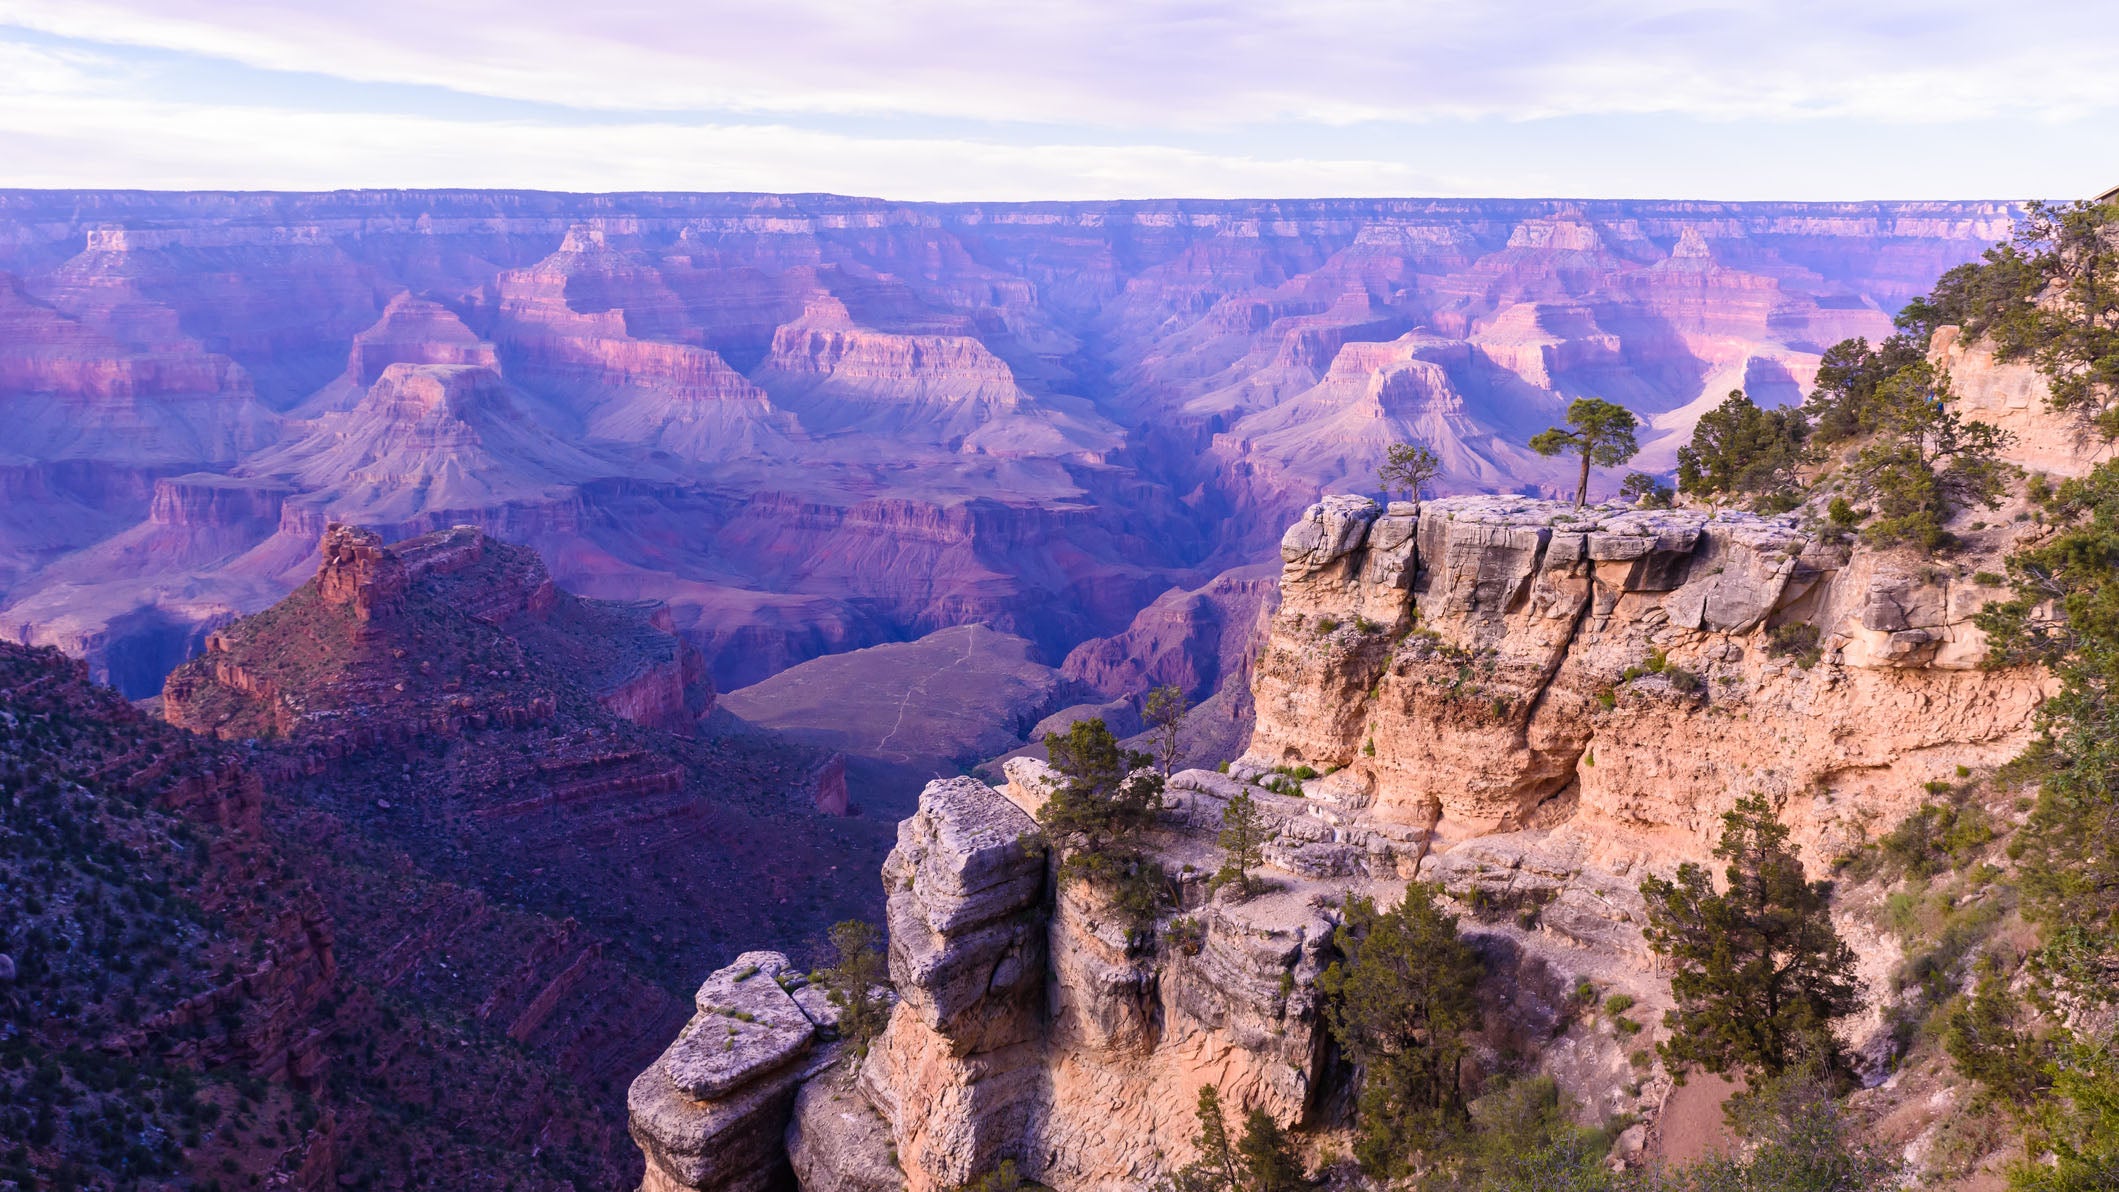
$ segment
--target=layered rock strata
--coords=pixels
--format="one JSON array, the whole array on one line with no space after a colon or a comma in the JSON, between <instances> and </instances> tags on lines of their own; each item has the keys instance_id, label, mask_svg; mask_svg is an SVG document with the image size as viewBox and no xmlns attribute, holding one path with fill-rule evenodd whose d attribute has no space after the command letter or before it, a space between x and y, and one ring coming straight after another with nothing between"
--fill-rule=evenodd
<instances>
[{"instance_id":1,"label":"layered rock strata","mask_svg":"<svg viewBox=\"0 0 2119 1192\"><path fill-rule=\"evenodd\" d=\"M1982 582L1985 551L1948 566L1836 544L1789 518L1568 506L1519 498L1465 497L1382 511L1362 498L1333 497L1316 506L1284 539L1283 602L1256 667L1257 727L1242 766L1326 771L1305 790L1375 822L1406 827L1435 848L1498 832L1551 828L1618 873L1675 856L1702 858L1719 813L1740 794L1759 789L1781 802L1818 865L1912 807L1922 782L2010 757L2024 745L2042 685L2028 674L1979 669L1985 646L1971 615L2003 591ZM1417 854L1397 861L1407 877Z\"/></svg>"}]
</instances>

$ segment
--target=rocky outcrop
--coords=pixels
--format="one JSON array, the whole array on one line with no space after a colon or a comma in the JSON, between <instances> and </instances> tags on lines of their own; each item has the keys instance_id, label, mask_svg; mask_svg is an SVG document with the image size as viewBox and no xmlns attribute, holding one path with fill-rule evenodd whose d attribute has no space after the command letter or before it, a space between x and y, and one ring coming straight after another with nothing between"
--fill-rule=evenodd
<instances>
[{"instance_id":1,"label":"rocky outcrop","mask_svg":"<svg viewBox=\"0 0 2119 1192\"><path fill-rule=\"evenodd\" d=\"M407 570L398 554L387 549L379 535L357 526L332 525L327 529L321 548L322 559L316 576L317 596L324 604L349 607L356 621L366 622L402 611L409 582Z\"/></svg>"},{"instance_id":2,"label":"rocky outcrop","mask_svg":"<svg viewBox=\"0 0 2119 1192\"><path fill-rule=\"evenodd\" d=\"M2025 469L2058 477L2079 476L2112 457L2113 447L2077 416L2051 410L2046 380L2031 359L1999 360L1990 339L1965 340L1958 326L1938 328L1930 345L1930 359L1949 376L1952 395L1964 418L1986 422L2014 437L2008 455Z\"/></svg>"},{"instance_id":3,"label":"rocky outcrop","mask_svg":"<svg viewBox=\"0 0 2119 1192\"><path fill-rule=\"evenodd\" d=\"M1788 519L1563 505L1515 498L1452 498L1389 514L1364 501L1330 498L1290 531L1284 546L1283 604L1257 668L1258 725L1245 761L1255 769L1302 766L1330 774L1310 785L1376 819L1422 831L1436 847L1498 832L1553 828L1620 873L1646 861L1701 855L1722 805L1754 788L1790 804L1816 865L1909 808L1921 782L2012 755L2026 739L2041 686L2028 675L1976 669L1983 649L1969 616L1998 591L1916 560L1832 545Z\"/></svg>"},{"instance_id":4,"label":"rocky outcrop","mask_svg":"<svg viewBox=\"0 0 2119 1192\"><path fill-rule=\"evenodd\" d=\"M1326 961L1330 921L1319 884L1281 890L1241 904L1209 897L1198 865L1182 865L1185 914L1198 933L1158 950L1132 935L1095 893L1072 885L1056 894L1031 809L1051 776L1040 762L1018 760L1005 792L966 777L929 783L884 867L892 979L900 1001L855 1075L820 1065L782 1117L795 1172L809 1192L954 1189L1006 1161L1053 1187L1116 1189L1150 1186L1188 1151L1197 1089L1214 1082L1235 1105L1262 1107L1287 1124L1305 1121L1318 1106L1327 1057L1311 985ZM1232 781L1203 770L1179 775L1163 842L1171 858L1204 856ZM665 1117L668 1057L634 1086L635 1132L656 1167ZM697 1188L736 1187L700 1167ZM1281 814L1300 801L1258 790Z\"/></svg>"},{"instance_id":5,"label":"rocky outcrop","mask_svg":"<svg viewBox=\"0 0 2119 1192\"><path fill-rule=\"evenodd\" d=\"M593 601L559 590L536 553L494 541L470 525L389 544L369 528L334 524L326 529L315 580L264 618L237 623L208 636L205 655L172 673L165 687L165 714L173 723L222 736L321 733L353 740L402 739L426 731L458 736L467 727L552 721L572 693L583 694L613 714L647 726L688 735L716 698L699 653L672 630L667 611L653 602ZM427 639L435 620L474 621L476 628L443 644Z\"/></svg>"},{"instance_id":6,"label":"rocky outcrop","mask_svg":"<svg viewBox=\"0 0 2119 1192\"><path fill-rule=\"evenodd\" d=\"M1320 1022L1316 984L1346 895L1394 898L1407 879L1435 881L1460 902L1486 971L1488 1023L1468 1065L1469 1080L1528 1059L1592 1112L1655 1119L1675 1086L1640 1039L1571 1025L1570 993L1581 980L1635 998L1651 1023L1670 998L1641 938L1640 876L1709 857L1719 813L1751 790L1772 796L1816 870L1899 821L1933 781L2010 758L2028 741L2044 683L2032 674L1978 668L1981 644L1969 615L1986 589L1963 575L2026 530L1972 531L1971 557L1949 567L1827 540L1795 519L1472 497L1380 506L1364 497L1327 497L1285 534L1280 599L1252 680L1259 715L1249 750L1222 773L1193 769L1171 776L1153 846L1178 895L1150 933L1128 929L1090 886L1056 886L1034 843L1035 815L1058 779L1041 761L1013 758L999 790L965 778L930 784L885 867L893 978L902 1000L853 1081L838 1076L805 1094L789 1132L807 1190L889 1187L889 1167L915 1192L956 1188L1003 1161L1063 1192L1149 1187L1189 1158L1194 1094L1210 1082L1239 1110L1262 1109L1289 1127L1330 1134L1342 1075ZM1244 900L1210 884L1224 808L1241 793L1265 822L1265 892ZM1644 1132L1631 1133L1620 1154L1637 1156Z\"/></svg>"},{"instance_id":7,"label":"rocky outcrop","mask_svg":"<svg viewBox=\"0 0 2119 1192\"><path fill-rule=\"evenodd\" d=\"M632 1082L627 1101L632 1133L648 1160L643 1192L707 1189L755 1192L780 1186L787 1174L783 1135L818 1029L786 986L802 983L783 954L752 951L707 978L694 997L697 1013L655 1063Z\"/></svg>"}]
</instances>

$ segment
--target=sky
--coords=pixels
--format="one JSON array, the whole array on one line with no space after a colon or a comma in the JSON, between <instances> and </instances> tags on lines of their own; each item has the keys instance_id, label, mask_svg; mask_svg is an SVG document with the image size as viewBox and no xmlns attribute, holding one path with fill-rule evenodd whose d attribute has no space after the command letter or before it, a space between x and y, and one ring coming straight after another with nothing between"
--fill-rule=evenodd
<instances>
[{"instance_id":1,"label":"sky","mask_svg":"<svg viewBox=\"0 0 2119 1192\"><path fill-rule=\"evenodd\" d=\"M2119 0L2053 0L2037 6L1901 0L1309 0L1299 3L1132 0L777 0L739 5L688 0L0 0L0 187L279 189L460 186L554 189L827 191L916 201L1159 197L1550 196L1811 200L2076 197L2119 186Z\"/></svg>"}]
</instances>

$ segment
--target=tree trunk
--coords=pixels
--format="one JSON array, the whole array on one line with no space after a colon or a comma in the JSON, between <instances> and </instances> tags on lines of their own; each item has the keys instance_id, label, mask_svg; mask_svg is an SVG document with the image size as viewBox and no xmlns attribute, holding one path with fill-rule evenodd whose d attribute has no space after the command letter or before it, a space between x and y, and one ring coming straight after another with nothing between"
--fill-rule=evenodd
<instances>
[{"instance_id":1,"label":"tree trunk","mask_svg":"<svg viewBox=\"0 0 2119 1192\"><path fill-rule=\"evenodd\" d=\"M1590 453L1585 449L1581 457L1580 477L1576 499L1576 505L1578 509L1583 507L1586 502L1586 492L1590 474Z\"/></svg>"}]
</instances>

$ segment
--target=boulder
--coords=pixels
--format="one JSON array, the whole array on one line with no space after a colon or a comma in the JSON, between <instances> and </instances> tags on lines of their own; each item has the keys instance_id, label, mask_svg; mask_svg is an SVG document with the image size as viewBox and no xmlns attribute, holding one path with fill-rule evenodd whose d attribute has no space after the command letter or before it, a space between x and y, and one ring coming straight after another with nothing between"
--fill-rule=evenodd
<instances>
[{"instance_id":1,"label":"boulder","mask_svg":"<svg viewBox=\"0 0 2119 1192\"><path fill-rule=\"evenodd\" d=\"M801 1061L809 1052L818 1029L780 983L794 974L784 954L751 951L709 977L695 994L697 1013L659 1059L632 1082L627 1099L629 1128L648 1161L643 1191L762 1192L777 1185L787 1169L781 1142L797 1086L807 1073Z\"/></svg>"}]
</instances>

